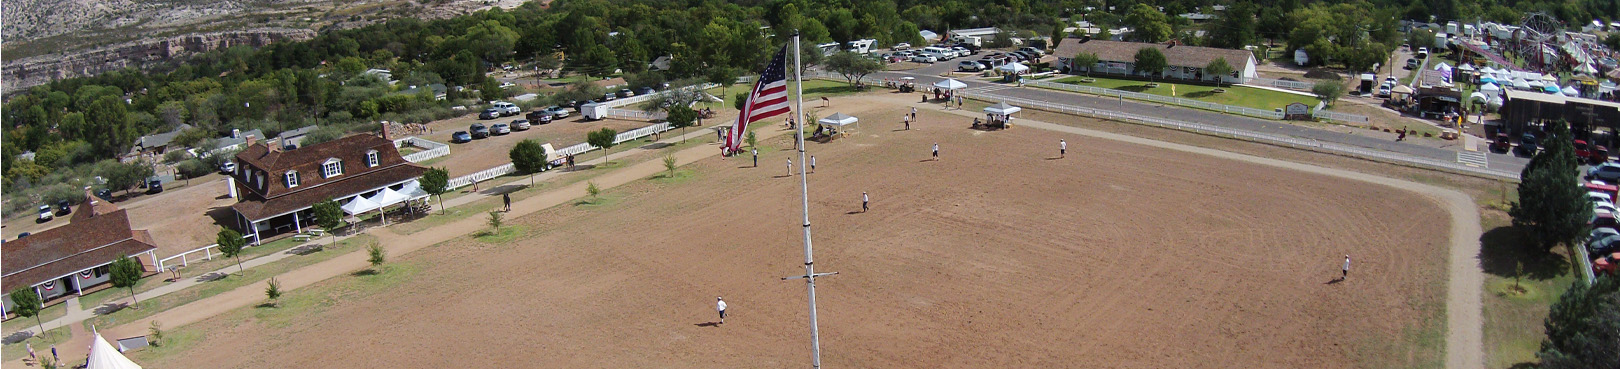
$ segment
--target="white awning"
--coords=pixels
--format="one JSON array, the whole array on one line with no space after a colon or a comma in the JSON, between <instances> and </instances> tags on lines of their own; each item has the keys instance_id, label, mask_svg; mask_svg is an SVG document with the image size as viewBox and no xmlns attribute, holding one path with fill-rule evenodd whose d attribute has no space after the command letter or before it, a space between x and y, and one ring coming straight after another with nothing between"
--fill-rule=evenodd
<instances>
[{"instance_id":1,"label":"white awning","mask_svg":"<svg viewBox=\"0 0 1620 369\"><path fill-rule=\"evenodd\" d=\"M1007 64L998 68L1002 71L1014 73L1020 73L1028 71L1030 68L1018 62L1012 62L1014 63Z\"/></svg>"},{"instance_id":2,"label":"white awning","mask_svg":"<svg viewBox=\"0 0 1620 369\"><path fill-rule=\"evenodd\" d=\"M1479 91L1492 95L1500 93L1501 88L1495 84L1483 84L1479 89Z\"/></svg>"},{"instance_id":3,"label":"white awning","mask_svg":"<svg viewBox=\"0 0 1620 369\"><path fill-rule=\"evenodd\" d=\"M377 203L362 196L356 196L350 201L340 207L349 215L355 215L375 210L379 207Z\"/></svg>"},{"instance_id":4,"label":"white awning","mask_svg":"<svg viewBox=\"0 0 1620 369\"><path fill-rule=\"evenodd\" d=\"M141 369L142 367L128 359L123 355L98 333L96 333L90 351L86 367L89 369Z\"/></svg>"},{"instance_id":5,"label":"white awning","mask_svg":"<svg viewBox=\"0 0 1620 369\"><path fill-rule=\"evenodd\" d=\"M1476 69L1475 68L1468 64L1463 64L1456 68L1459 70L1466 71L1473 71Z\"/></svg>"},{"instance_id":6,"label":"white awning","mask_svg":"<svg viewBox=\"0 0 1620 369\"><path fill-rule=\"evenodd\" d=\"M854 124L858 122L858 118L840 113L835 113L832 115L818 120L818 123L821 124L840 127L851 124Z\"/></svg>"},{"instance_id":7,"label":"white awning","mask_svg":"<svg viewBox=\"0 0 1620 369\"><path fill-rule=\"evenodd\" d=\"M385 207L399 203L408 200L407 196L397 191L387 188L385 188L367 200L377 203L379 207Z\"/></svg>"},{"instance_id":8,"label":"white awning","mask_svg":"<svg viewBox=\"0 0 1620 369\"><path fill-rule=\"evenodd\" d=\"M1020 107L1010 105L1004 102L1002 102L995 105L984 108L984 111L991 114L1006 115L1021 111Z\"/></svg>"},{"instance_id":9,"label":"white awning","mask_svg":"<svg viewBox=\"0 0 1620 369\"><path fill-rule=\"evenodd\" d=\"M948 90L952 90L964 88L967 86L966 84L957 80L953 79L945 79L945 80L935 83L934 86L940 88Z\"/></svg>"},{"instance_id":10,"label":"white awning","mask_svg":"<svg viewBox=\"0 0 1620 369\"><path fill-rule=\"evenodd\" d=\"M1469 97L1469 101L1476 101L1485 102L1489 100L1488 95L1482 92L1473 92Z\"/></svg>"}]
</instances>

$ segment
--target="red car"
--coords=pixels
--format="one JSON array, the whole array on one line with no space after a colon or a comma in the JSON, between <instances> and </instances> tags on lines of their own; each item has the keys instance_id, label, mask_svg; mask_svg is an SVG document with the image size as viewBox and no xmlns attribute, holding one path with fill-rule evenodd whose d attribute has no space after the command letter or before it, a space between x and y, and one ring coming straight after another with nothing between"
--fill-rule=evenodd
<instances>
[{"instance_id":1,"label":"red car","mask_svg":"<svg viewBox=\"0 0 1620 369\"><path fill-rule=\"evenodd\" d=\"M1593 272L1597 275L1620 273L1620 253L1613 253L1605 257L1600 257L1593 261Z\"/></svg>"},{"instance_id":2,"label":"red car","mask_svg":"<svg viewBox=\"0 0 1620 369\"><path fill-rule=\"evenodd\" d=\"M1578 158L1590 158L1590 153L1588 150L1588 143L1583 140L1573 140L1573 146L1576 152Z\"/></svg>"}]
</instances>

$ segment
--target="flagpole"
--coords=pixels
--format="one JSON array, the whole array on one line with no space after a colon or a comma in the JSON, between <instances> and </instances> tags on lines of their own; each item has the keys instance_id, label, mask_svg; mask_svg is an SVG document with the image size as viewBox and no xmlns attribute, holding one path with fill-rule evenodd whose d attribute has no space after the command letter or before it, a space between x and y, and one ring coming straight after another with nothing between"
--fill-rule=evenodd
<instances>
[{"instance_id":1,"label":"flagpole","mask_svg":"<svg viewBox=\"0 0 1620 369\"><path fill-rule=\"evenodd\" d=\"M783 280L804 278L807 283L808 305L812 350L812 361L813 369L819 369L821 365L815 289L815 277L838 274L837 272L816 274L814 270L810 223L808 209L808 183L806 175L805 147L803 133L804 124L802 106L803 101L802 92L802 68L800 62L800 36L795 29L792 43L795 65L794 71L796 92L795 121L800 123L794 126L797 147L800 160L801 198L805 261L804 262L805 272L803 276L788 277Z\"/></svg>"}]
</instances>

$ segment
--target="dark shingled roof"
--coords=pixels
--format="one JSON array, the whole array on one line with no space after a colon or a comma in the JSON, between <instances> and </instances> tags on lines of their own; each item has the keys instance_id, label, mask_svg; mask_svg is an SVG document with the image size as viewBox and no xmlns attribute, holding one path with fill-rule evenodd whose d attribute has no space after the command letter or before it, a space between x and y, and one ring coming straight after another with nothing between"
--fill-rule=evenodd
<instances>
[{"instance_id":1,"label":"dark shingled roof","mask_svg":"<svg viewBox=\"0 0 1620 369\"><path fill-rule=\"evenodd\" d=\"M1100 40L1083 41L1080 39L1066 38L1057 46L1055 55L1066 58L1070 58L1081 53L1092 53L1097 55L1100 61L1134 62L1136 53L1143 48L1150 47L1157 48L1165 55L1168 66L1193 67L1201 68L1217 58L1223 58L1236 70L1241 70L1247 61L1253 58L1253 54L1245 50L1228 49L1179 45L1172 47L1168 44L1127 42Z\"/></svg>"},{"instance_id":2,"label":"dark shingled roof","mask_svg":"<svg viewBox=\"0 0 1620 369\"><path fill-rule=\"evenodd\" d=\"M359 134L287 151L273 151L262 141L246 148L235 157L241 166L235 175L241 201L231 207L252 220L260 220L306 207L328 198L336 199L420 176L427 168L405 161L391 141L372 134ZM323 164L330 159L342 160L343 174L329 178L323 176ZM300 185L288 188L284 175L289 171L297 171ZM378 152L378 166L368 166L366 152ZM264 176L261 183L255 176Z\"/></svg>"},{"instance_id":3,"label":"dark shingled roof","mask_svg":"<svg viewBox=\"0 0 1620 369\"><path fill-rule=\"evenodd\" d=\"M131 230L127 212L121 209L87 218L76 218L69 224L37 233L21 239L5 242L0 248L3 258L4 277L0 279L0 289L10 290L43 282L85 269L107 263L121 255L133 255L156 249L148 231L142 230Z\"/></svg>"}]
</instances>

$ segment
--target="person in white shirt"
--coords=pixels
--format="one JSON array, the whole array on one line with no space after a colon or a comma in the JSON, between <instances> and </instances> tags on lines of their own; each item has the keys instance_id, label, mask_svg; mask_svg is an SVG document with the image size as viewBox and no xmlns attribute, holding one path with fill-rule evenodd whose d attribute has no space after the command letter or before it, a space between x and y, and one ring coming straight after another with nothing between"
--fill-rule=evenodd
<instances>
[{"instance_id":1,"label":"person in white shirt","mask_svg":"<svg viewBox=\"0 0 1620 369\"><path fill-rule=\"evenodd\" d=\"M869 204L869 197L867 193L863 191L862 196L862 213L866 213L869 209L868 202Z\"/></svg>"},{"instance_id":2,"label":"person in white shirt","mask_svg":"<svg viewBox=\"0 0 1620 369\"><path fill-rule=\"evenodd\" d=\"M910 124L913 116L911 115L904 115L903 118L904 126L905 130L909 130L910 128Z\"/></svg>"},{"instance_id":3,"label":"person in white shirt","mask_svg":"<svg viewBox=\"0 0 1620 369\"><path fill-rule=\"evenodd\" d=\"M809 165L810 173L814 173L815 171L816 163L815 156L811 156L809 160Z\"/></svg>"},{"instance_id":4,"label":"person in white shirt","mask_svg":"<svg viewBox=\"0 0 1620 369\"><path fill-rule=\"evenodd\" d=\"M787 167L787 172L788 176L792 176L792 168L793 164L791 160L792 159L787 159L786 163Z\"/></svg>"},{"instance_id":5,"label":"person in white shirt","mask_svg":"<svg viewBox=\"0 0 1620 369\"><path fill-rule=\"evenodd\" d=\"M1066 153L1066 141L1061 139L1060 140L1060 158L1061 158L1065 157Z\"/></svg>"},{"instance_id":6,"label":"person in white shirt","mask_svg":"<svg viewBox=\"0 0 1620 369\"><path fill-rule=\"evenodd\" d=\"M721 297L717 297L717 302L716 307L720 320L720 324L723 324L725 320L727 305L725 301Z\"/></svg>"},{"instance_id":7,"label":"person in white shirt","mask_svg":"<svg viewBox=\"0 0 1620 369\"><path fill-rule=\"evenodd\" d=\"M913 107L911 109L910 117L914 119L916 116L917 112L917 108Z\"/></svg>"},{"instance_id":8,"label":"person in white shirt","mask_svg":"<svg viewBox=\"0 0 1620 369\"><path fill-rule=\"evenodd\" d=\"M939 144L935 143L932 148L932 159L936 161L939 157Z\"/></svg>"},{"instance_id":9,"label":"person in white shirt","mask_svg":"<svg viewBox=\"0 0 1620 369\"><path fill-rule=\"evenodd\" d=\"M1351 259L1349 255L1345 255L1345 258L1343 266L1341 280L1347 279L1348 271L1350 267Z\"/></svg>"}]
</instances>

